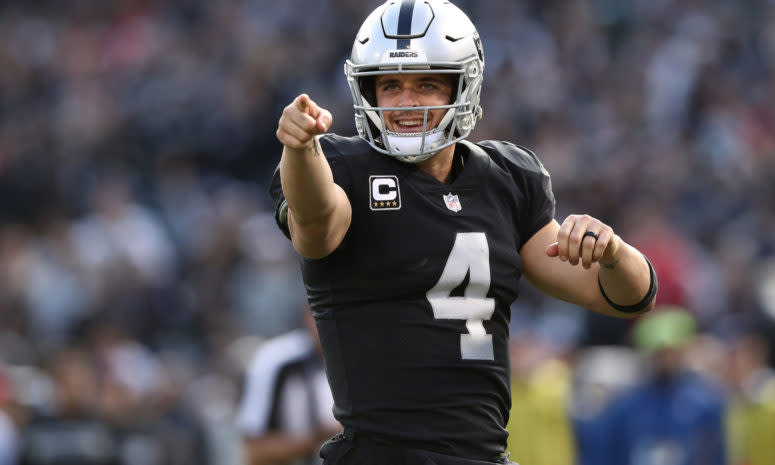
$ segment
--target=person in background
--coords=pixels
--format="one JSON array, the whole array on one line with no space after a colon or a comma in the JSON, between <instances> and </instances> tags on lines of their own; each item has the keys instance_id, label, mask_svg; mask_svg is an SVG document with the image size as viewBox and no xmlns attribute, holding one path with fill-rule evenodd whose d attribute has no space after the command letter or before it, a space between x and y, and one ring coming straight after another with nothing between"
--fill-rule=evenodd
<instances>
[{"instance_id":1,"label":"person in background","mask_svg":"<svg viewBox=\"0 0 775 465\"><path fill-rule=\"evenodd\" d=\"M772 446L775 435L775 371L768 363L769 345L765 339L753 332L748 332L737 337L732 343L729 356L730 384L731 398L728 415L729 446L730 465L775 465L775 451Z\"/></svg>"},{"instance_id":2,"label":"person in background","mask_svg":"<svg viewBox=\"0 0 775 465\"><path fill-rule=\"evenodd\" d=\"M31 412L31 416L23 437L24 445L20 464L25 465L113 465L120 464L120 445L109 424L101 416L99 399L100 381L99 371L94 355L84 345L72 345L52 356L49 368L54 387L53 404L44 410Z\"/></svg>"},{"instance_id":3,"label":"person in background","mask_svg":"<svg viewBox=\"0 0 775 465\"><path fill-rule=\"evenodd\" d=\"M342 429L332 414L333 399L326 378L317 333L309 310L306 306L303 310L305 327L281 335L260 344L247 370L244 387L237 415L238 428L241 434L245 461L248 465L309 465L321 462L316 453L323 442Z\"/></svg>"},{"instance_id":4,"label":"person in background","mask_svg":"<svg viewBox=\"0 0 775 465\"><path fill-rule=\"evenodd\" d=\"M727 464L725 441L725 400L722 388L715 382L686 367L683 359L686 348L696 334L695 319L686 309L672 306L656 307L653 312L641 318L632 329L634 346L646 354L649 370L642 380L623 392L613 401L606 415L607 441L608 461L599 465L721 465Z\"/></svg>"},{"instance_id":5,"label":"person in background","mask_svg":"<svg viewBox=\"0 0 775 465\"><path fill-rule=\"evenodd\" d=\"M574 441L577 455L575 461L569 462L578 465L592 465L607 464L610 458L608 444L610 440L606 422L606 415L612 404L621 394L640 382L644 365L643 358L637 349L623 345L600 345L582 348L574 357L572 383L568 412L572 424Z\"/></svg>"},{"instance_id":6,"label":"person in background","mask_svg":"<svg viewBox=\"0 0 775 465\"><path fill-rule=\"evenodd\" d=\"M18 414L19 410L14 398L13 387L10 374L4 363L0 359L0 465L14 465L18 464L19 456L21 445L19 428L20 429Z\"/></svg>"},{"instance_id":7,"label":"person in background","mask_svg":"<svg viewBox=\"0 0 775 465\"><path fill-rule=\"evenodd\" d=\"M567 412L570 395L572 375L568 360L573 355L575 347L570 345L559 348L551 346L546 340L529 334L521 333L516 336L512 334L512 341L510 345L511 359L511 386L512 404L506 429L509 433L507 444L507 453L530 465L550 465L575 463L575 448L571 426Z\"/></svg>"}]
</instances>

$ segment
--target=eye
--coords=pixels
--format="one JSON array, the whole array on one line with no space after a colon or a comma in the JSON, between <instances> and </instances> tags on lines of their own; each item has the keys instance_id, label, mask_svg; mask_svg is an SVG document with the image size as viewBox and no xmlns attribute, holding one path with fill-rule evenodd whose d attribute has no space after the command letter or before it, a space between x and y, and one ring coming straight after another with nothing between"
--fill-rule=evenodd
<instances>
[{"instance_id":1,"label":"eye","mask_svg":"<svg viewBox=\"0 0 775 465\"><path fill-rule=\"evenodd\" d=\"M385 82L387 83L380 84L378 87L380 91L384 93L397 91L399 89L399 85L397 83L393 82Z\"/></svg>"}]
</instances>

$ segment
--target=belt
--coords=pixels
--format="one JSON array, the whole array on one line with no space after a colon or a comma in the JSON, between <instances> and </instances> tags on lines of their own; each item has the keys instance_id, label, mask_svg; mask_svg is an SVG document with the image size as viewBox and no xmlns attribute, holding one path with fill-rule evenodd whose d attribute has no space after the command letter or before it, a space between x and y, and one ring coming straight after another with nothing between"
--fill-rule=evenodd
<instances>
[{"instance_id":1,"label":"belt","mask_svg":"<svg viewBox=\"0 0 775 465\"><path fill-rule=\"evenodd\" d=\"M417 443L390 437L380 434L354 430L350 428L345 428L341 434L344 439L359 443L368 443L391 447L410 448L416 448Z\"/></svg>"},{"instance_id":2,"label":"belt","mask_svg":"<svg viewBox=\"0 0 775 465\"><path fill-rule=\"evenodd\" d=\"M460 457L449 456L444 452L431 450L427 448L427 443L386 436L381 434L362 431L357 431L350 428L345 428L339 435L344 439L351 442L355 445L361 444L382 447L392 449L406 449L420 451L433 454L440 454L454 461L449 463L472 464L509 464L508 456L497 456L490 459L478 460L471 460Z\"/></svg>"}]
</instances>

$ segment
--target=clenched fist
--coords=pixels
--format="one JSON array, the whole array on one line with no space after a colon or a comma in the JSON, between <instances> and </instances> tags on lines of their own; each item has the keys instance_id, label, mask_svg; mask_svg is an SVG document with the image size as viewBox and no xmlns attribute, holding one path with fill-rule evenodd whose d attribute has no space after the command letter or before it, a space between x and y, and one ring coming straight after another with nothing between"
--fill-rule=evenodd
<instances>
[{"instance_id":1,"label":"clenched fist","mask_svg":"<svg viewBox=\"0 0 775 465\"><path fill-rule=\"evenodd\" d=\"M613 231L611 227L588 215L570 215L563 222L558 232L557 241L549 246L546 251L547 255L551 257L559 257L561 261L566 261L575 266L580 262L585 269L589 269L592 263L599 262L604 266L609 266L616 261L617 253L620 249L621 239Z\"/></svg>"},{"instance_id":2,"label":"clenched fist","mask_svg":"<svg viewBox=\"0 0 775 465\"><path fill-rule=\"evenodd\" d=\"M302 94L285 108L279 121L278 128L276 133L278 140L290 149L299 150L306 150L312 148L315 135L326 132L332 125L332 116L330 112L321 108L306 94Z\"/></svg>"}]
</instances>

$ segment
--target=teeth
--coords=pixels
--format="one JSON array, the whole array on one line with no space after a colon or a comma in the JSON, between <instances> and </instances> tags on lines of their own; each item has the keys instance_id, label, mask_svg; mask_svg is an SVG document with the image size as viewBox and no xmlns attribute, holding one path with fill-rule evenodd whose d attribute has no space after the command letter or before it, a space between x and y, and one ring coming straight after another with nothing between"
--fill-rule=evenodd
<instances>
[{"instance_id":1,"label":"teeth","mask_svg":"<svg viewBox=\"0 0 775 465\"><path fill-rule=\"evenodd\" d=\"M411 120L409 121L399 121L398 124L404 126L418 126L422 124L422 120Z\"/></svg>"}]
</instances>

